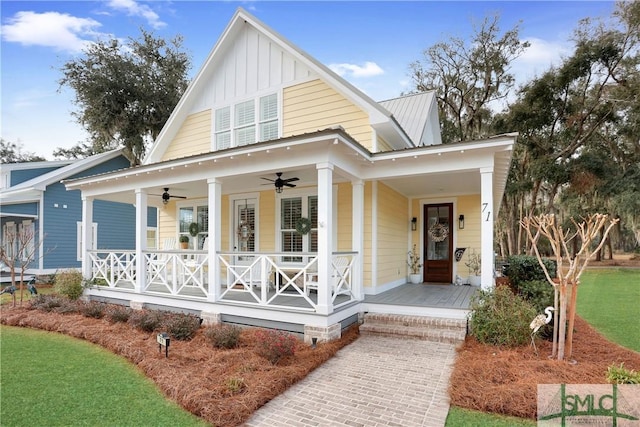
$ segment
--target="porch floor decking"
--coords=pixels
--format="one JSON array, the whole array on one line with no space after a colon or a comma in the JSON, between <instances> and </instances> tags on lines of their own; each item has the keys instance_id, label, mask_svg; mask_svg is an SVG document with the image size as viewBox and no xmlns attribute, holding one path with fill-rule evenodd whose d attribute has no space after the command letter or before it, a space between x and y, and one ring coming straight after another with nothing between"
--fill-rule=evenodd
<instances>
[{"instance_id":1,"label":"porch floor decking","mask_svg":"<svg viewBox=\"0 0 640 427\"><path fill-rule=\"evenodd\" d=\"M465 285L459 286L443 284L412 284L408 283L376 295L365 295L364 302L374 304L384 304L402 306L429 307L467 310L470 306L471 297L479 290L479 287Z\"/></svg>"}]
</instances>

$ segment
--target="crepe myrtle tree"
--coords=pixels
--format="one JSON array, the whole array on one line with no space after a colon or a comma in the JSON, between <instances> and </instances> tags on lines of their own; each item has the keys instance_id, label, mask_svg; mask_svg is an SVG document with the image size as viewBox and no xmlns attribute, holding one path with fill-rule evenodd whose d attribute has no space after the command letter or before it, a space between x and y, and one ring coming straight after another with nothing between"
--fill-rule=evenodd
<instances>
[{"instance_id":1,"label":"crepe myrtle tree","mask_svg":"<svg viewBox=\"0 0 640 427\"><path fill-rule=\"evenodd\" d=\"M38 239L38 235L33 226L26 226L20 223L17 230L6 228L4 234L4 239L0 248L0 261L9 268L11 280L11 285L16 290L16 276L19 269L20 279L19 281L20 301L21 306L24 299L24 276L26 271L33 261L42 257L53 249L48 249L43 252L43 239ZM16 306L16 296L12 292L13 305Z\"/></svg>"},{"instance_id":2,"label":"crepe myrtle tree","mask_svg":"<svg viewBox=\"0 0 640 427\"><path fill-rule=\"evenodd\" d=\"M573 218L570 219L570 226L564 227L553 214L544 214L526 217L521 220L521 225L525 231L547 280L554 287L554 324L552 357L561 360L570 360L572 353L573 330L575 318L579 280L593 255L600 251L609 233L620 219L611 218L605 214L596 213L581 218L580 222ZM556 277L552 277L542 259L539 248L540 237L545 237L548 241L557 265L556 272ZM574 239L578 239L578 245L573 245ZM578 248L576 252L571 251L572 246Z\"/></svg>"}]
</instances>

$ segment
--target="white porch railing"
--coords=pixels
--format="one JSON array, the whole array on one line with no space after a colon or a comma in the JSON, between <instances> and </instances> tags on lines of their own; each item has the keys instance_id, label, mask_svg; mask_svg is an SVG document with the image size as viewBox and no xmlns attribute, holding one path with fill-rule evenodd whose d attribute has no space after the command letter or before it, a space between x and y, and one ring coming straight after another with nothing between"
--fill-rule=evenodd
<instances>
[{"instance_id":1,"label":"white porch railing","mask_svg":"<svg viewBox=\"0 0 640 427\"><path fill-rule=\"evenodd\" d=\"M93 250L88 252L92 263L93 279L95 283L113 288L119 283L126 282L134 284L136 275L136 258L135 251L129 251L125 250L112 252L108 251Z\"/></svg>"},{"instance_id":2,"label":"white porch railing","mask_svg":"<svg viewBox=\"0 0 640 427\"><path fill-rule=\"evenodd\" d=\"M144 252L144 257L147 270L147 283L144 291L168 293L172 295L180 295L185 294L193 296L207 296L208 292L207 280L208 276L208 253L204 251L181 251ZM201 295L197 293L193 290L199 290Z\"/></svg>"},{"instance_id":3,"label":"white porch railing","mask_svg":"<svg viewBox=\"0 0 640 427\"><path fill-rule=\"evenodd\" d=\"M209 283L210 257L206 251L183 250L164 251L144 251L141 268L146 271L146 285L142 292L205 299L216 292L214 286L219 286L218 301L256 306L275 307L314 312L318 308L317 294L319 286L330 286L332 305L336 308L357 299L354 287L352 271L357 260L357 252L339 252L332 255L329 283L319 283L317 270L318 260L316 253L286 253L222 252L217 254L221 274L217 283ZM94 283L112 288L135 289L137 260L134 251L90 251Z\"/></svg>"}]
</instances>

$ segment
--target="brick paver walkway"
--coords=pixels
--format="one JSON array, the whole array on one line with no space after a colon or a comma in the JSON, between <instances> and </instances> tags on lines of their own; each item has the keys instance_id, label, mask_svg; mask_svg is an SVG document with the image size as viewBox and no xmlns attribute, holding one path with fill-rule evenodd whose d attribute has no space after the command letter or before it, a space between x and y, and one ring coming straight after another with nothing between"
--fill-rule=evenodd
<instances>
[{"instance_id":1,"label":"brick paver walkway","mask_svg":"<svg viewBox=\"0 0 640 427\"><path fill-rule=\"evenodd\" d=\"M449 408L447 389L455 355L455 345L416 340L375 336L360 336L356 341L338 352L335 356L304 379L254 413L247 426L413 426L444 426Z\"/></svg>"}]
</instances>

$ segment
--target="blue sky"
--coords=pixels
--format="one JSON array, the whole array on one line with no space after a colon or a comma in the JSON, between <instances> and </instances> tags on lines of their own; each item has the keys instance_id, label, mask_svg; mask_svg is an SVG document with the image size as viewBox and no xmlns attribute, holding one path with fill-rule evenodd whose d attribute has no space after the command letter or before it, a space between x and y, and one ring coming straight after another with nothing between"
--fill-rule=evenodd
<instances>
[{"instance_id":1,"label":"blue sky","mask_svg":"<svg viewBox=\"0 0 640 427\"><path fill-rule=\"evenodd\" d=\"M191 77L196 73L238 7L242 7L303 50L340 73L353 84L376 100L392 98L409 89L409 63L421 58L424 49L451 36L467 37L472 31L472 23L481 21L487 14L500 13L502 29L508 29L521 20L521 38L531 41L532 46L514 65L513 70L521 81L543 71L562 56L571 53L571 35L580 18L610 15L614 3L610 1L472 1L412 1L408 2L374 1L339 2L287 1L147 1L125 0L90 1L2 1L0 5L1 31L1 111L0 136L7 141L22 143L23 149L51 159L55 147L70 147L85 139L86 135L70 114L74 110L73 93L65 87L59 92L60 66L80 53L82 47L98 38L138 38L141 26L164 39L180 34L184 37L184 47L192 59Z\"/></svg>"}]
</instances>

